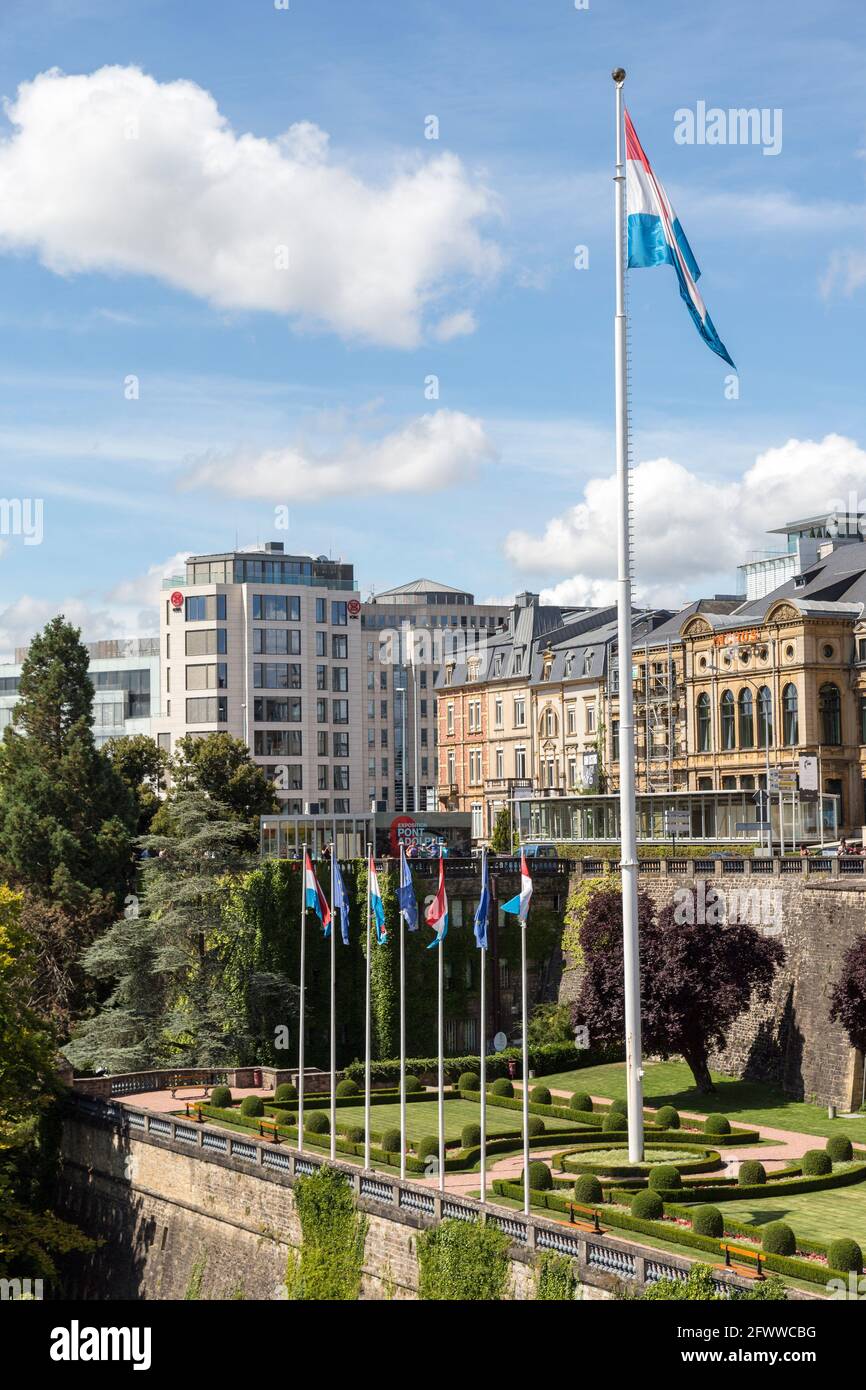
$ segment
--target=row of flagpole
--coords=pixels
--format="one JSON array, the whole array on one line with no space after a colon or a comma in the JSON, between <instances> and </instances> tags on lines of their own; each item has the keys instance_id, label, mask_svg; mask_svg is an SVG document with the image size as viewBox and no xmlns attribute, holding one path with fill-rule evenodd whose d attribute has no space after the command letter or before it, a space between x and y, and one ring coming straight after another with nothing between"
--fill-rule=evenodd
<instances>
[{"instance_id":1,"label":"row of flagpole","mask_svg":"<svg viewBox=\"0 0 866 1390\"><path fill-rule=\"evenodd\" d=\"M307 846L303 846L301 876L300 992L298 1062L298 1146L304 1148L306 986L306 917L311 909L318 917L329 943L330 963L330 1158L336 1159L336 955L334 914L339 912L342 941L348 946L350 907L335 844L330 848L330 905L319 884ZM377 944L388 943L385 911L372 849L367 845L365 1009L364 1167L371 1167L372 1015L372 939L374 926ZM437 933L427 949L438 948L437 973L437 1073L438 1185L442 1192L445 1186L444 1029L444 943L449 925L444 860L440 854L437 892L425 910L425 921ZM400 849L399 918L400 1177L406 1177L406 1017L405 931L418 930L418 905L404 846ZM480 984L480 1122L481 1135L480 1190L482 1204L486 1200L487 1060L486 963L491 900L487 850L482 852L480 897L474 918L474 932L481 955ZM532 887L524 853L521 854L521 891L501 907L503 911L515 914L521 923L521 983L524 1191L524 1210L529 1213L529 1128L528 1006L526 928Z\"/></svg>"}]
</instances>

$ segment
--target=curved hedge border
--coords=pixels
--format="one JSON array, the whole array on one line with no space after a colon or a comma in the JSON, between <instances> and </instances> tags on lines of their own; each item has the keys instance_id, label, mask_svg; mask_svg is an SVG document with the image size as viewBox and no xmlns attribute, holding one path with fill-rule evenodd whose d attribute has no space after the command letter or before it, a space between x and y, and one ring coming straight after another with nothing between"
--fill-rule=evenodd
<instances>
[{"instance_id":1,"label":"curved hedge border","mask_svg":"<svg viewBox=\"0 0 866 1390\"><path fill-rule=\"evenodd\" d=\"M604 1163L581 1162L574 1156L581 1151L577 1149L561 1153L556 1156L556 1167L561 1171L571 1173L590 1173L614 1178L620 1176L646 1178L654 1165L647 1162L640 1171L633 1165L619 1165ZM707 1146L682 1143L676 1146L686 1153L696 1153L699 1157L682 1163L672 1160L681 1174L689 1174L711 1172L721 1165L721 1154ZM627 1151L627 1143L615 1141L605 1147Z\"/></svg>"},{"instance_id":2,"label":"curved hedge border","mask_svg":"<svg viewBox=\"0 0 866 1390\"><path fill-rule=\"evenodd\" d=\"M597 1209L603 1225L648 1235L674 1245L679 1245L722 1257L720 1242L677 1225L635 1217L629 1213L605 1205ZM823 1286L832 1277L847 1279L845 1274L830 1267L798 1258L774 1255L766 1253L764 1266L769 1270ZM530 1193L531 1203L554 1211L567 1212L570 1204L568 1199L560 1196L554 1191L534 1192ZM499 1195L523 1201L523 1185L495 1178L491 1187ZM730 1226L731 1235L746 1235L760 1243L762 1228L726 1221L726 1232ZM801 1249L826 1256L826 1247L818 1247L811 1242L797 1241ZM666 1212L691 1219L692 1214L687 1206L680 1209L666 1204Z\"/></svg>"},{"instance_id":3,"label":"curved hedge border","mask_svg":"<svg viewBox=\"0 0 866 1390\"><path fill-rule=\"evenodd\" d=\"M790 1180L780 1179L762 1184L740 1185L733 1181L729 1185L715 1184L690 1185L687 1190L691 1201L697 1204L709 1202L715 1205L720 1202L780 1195L791 1196L855 1184L866 1180L866 1163L860 1163L843 1172L811 1177L802 1175ZM682 1201L683 1189L661 1194L666 1199Z\"/></svg>"}]
</instances>

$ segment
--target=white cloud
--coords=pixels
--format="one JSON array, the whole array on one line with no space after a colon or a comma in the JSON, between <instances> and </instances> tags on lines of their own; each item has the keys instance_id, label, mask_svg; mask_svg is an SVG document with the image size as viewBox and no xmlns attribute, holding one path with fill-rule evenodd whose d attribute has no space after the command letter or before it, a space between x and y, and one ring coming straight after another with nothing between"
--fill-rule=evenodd
<instances>
[{"instance_id":1,"label":"white cloud","mask_svg":"<svg viewBox=\"0 0 866 1390\"><path fill-rule=\"evenodd\" d=\"M392 346L411 347L421 339L425 310L457 281L489 279L502 264L499 249L482 235L478 226L496 211L495 196L452 155L408 158L376 184L329 156L327 134L308 121L298 122L275 140L234 133L210 93L188 80L161 83L134 67L110 66L88 75L64 75L55 68L22 85L6 110L14 132L0 144L0 244L8 250L36 251L44 265L60 274L96 271L152 275L222 308L279 312L300 323Z\"/></svg>"},{"instance_id":2,"label":"white cloud","mask_svg":"<svg viewBox=\"0 0 866 1390\"><path fill-rule=\"evenodd\" d=\"M866 509L866 452L853 440L832 433L819 441L791 439L781 446L764 451L738 479L718 483L666 457L641 462L633 469L632 490L635 525L635 592L642 602L677 603L704 593L703 585L731 573L754 549L781 548L782 537L768 537L767 531L793 519L829 515L837 509ZM505 554L519 570L540 575L562 574L569 577L543 591L546 601L564 603L604 603L615 598L617 494L615 476L592 479L585 487L582 501L564 515L550 519L541 535L515 529L505 539Z\"/></svg>"},{"instance_id":3,"label":"white cloud","mask_svg":"<svg viewBox=\"0 0 866 1390\"><path fill-rule=\"evenodd\" d=\"M433 330L433 335L439 342L447 342L455 338L473 334L477 328L477 322L474 315L469 311L460 311L444 318L437 323Z\"/></svg>"},{"instance_id":4,"label":"white cloud","mask_svg":"<svg viewBox=\"0 0 866 1390\"><path fill-rule=\"evenodd\" d=\"M251 452L242 450L208 454L196 460L182 482L185 488L210 487L233 496L276 500L312 501L331 496L385 493L430 492L470 479L494 452L481 421L460 412L441 410L417 418L405 427L372 442L350 437L329 453L314 453L302 445Z\"/></svg>"}]
</instances>

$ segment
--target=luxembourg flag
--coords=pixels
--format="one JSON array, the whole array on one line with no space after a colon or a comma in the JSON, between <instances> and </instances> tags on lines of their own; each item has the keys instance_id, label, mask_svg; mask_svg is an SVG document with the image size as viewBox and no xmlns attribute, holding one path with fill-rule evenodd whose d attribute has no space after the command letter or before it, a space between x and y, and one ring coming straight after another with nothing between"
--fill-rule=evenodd
<instances>
[{"instance_id":1,"label":"luxembourg flag","mask_svg":"<svg viewBox=\"0 0 866 1390\"><path fill-rule=\"evenodd\" d=\"M641 268L670 263L676 271L681 295L687 306L700 335L711 349L736 370L735 365L718 335L697 287L700 271L678 219L661 184L655 175L640 143L627 110L625 116L626 152L626 195L629 268Z\"/></svg>"},{"instance_id":2,"label":"luxembourg flag","mask_svg":"<svg viewBox=\"0 0 866 1390\"><path fill-rule=\"evenodd\" d=\"M435 939L429 944L427 950L432 949L442 944L447 933L448 919L448 904L445 886L444 861L440 852L439 882L436 895L427 908L425 914L426 923L437 933Z\"/></svg>"},{"instance_id":3,"label":"luxembourg flag","mask_svg":"<svg viewBox=\"0 0 866 1390\"><path fill-rule=\"evenodd\" d=\"M376 939L378 944L385 944L388 939L387 930L385 926L385 913L384 904L378 882L377 872L374 859L371 852L369 859L368 870L369 877L371 909L376 931Z\"/></svg>"},{"instance_id":4,"label":"luxembourg flag","mask_svg":"<svg viewBox=\"0 0 866 1390\"><path fill-rule=\"evenodd\" d=\"M521 885L519 893L502 905L502 911L517 915L521 925L525 927L528 915L533 888L532 882L526 863L525 850L521 850Z\"/></svg>"},{"instance_id":5,"label":"luxembourg flag","mask_svg":"<svg viewBox=\"0 0 866 1390\"><path fill-rule=\"evenodd\" d=\"M305 898L307 910L313 910L320 919L326 936L330 928L331 918L331 911L324 894L317 880L311 859L308 851L305 851Z\"/></svg>"}]
</instances>

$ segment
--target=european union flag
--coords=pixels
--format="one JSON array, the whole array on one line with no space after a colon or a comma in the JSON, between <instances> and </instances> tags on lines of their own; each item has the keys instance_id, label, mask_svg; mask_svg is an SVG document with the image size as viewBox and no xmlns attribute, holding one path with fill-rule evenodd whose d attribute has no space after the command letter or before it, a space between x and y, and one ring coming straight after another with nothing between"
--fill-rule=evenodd
<instances>
[{"instance_id":1,"label":"european union flag","mask_svg":"<svg viewBox=\"0 0 866 1390\"><path fill-rule=\"evenodd\" d=\"M341 933L343 944L349 945L350 900L343 879L339 862L335 857L333 865L333 900L332 907L338 910L340 915Z\"/></svg>"},{"instance_id":2,"label":"european union flag","mask_svg":"<svg viewBox=\"0 0 866 1390\"><path fill-rule=\"evenodd\" d=\"M401 845L400 854L400 882L398 892L398 901L400 912L409 931L416 931L418 927L418 908L410 869L407 861L405 845Z\"/></svg>"},{"instance_id":3,"label":"european union flag","mask_svg":"<svg viewBox=\"0 0 866 1390\"><path fill-rule=\"evenodd\" d=\"M491 901L491 897L488 872L487 851L482 850L482 879L481 894L474 918L474 932L479 949L488 949L488 931Z\"/></svg>"}]
</instances>

